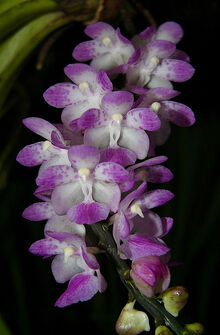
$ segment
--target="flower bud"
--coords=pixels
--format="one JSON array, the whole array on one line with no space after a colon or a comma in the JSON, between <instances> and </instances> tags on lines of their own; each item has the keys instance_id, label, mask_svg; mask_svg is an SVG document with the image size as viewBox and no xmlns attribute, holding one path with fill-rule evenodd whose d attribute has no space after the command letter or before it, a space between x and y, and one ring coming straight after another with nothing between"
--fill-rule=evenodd
<instances>
[{"instance_id":1,"label":"flower bud","mask_svg":"<svg viewBox=\"0 0 220 335\"><path fill-rule=\"evenodd\" d=\"M185 325L185 329L189 332L193 334L199 334L197 335L203 334L205 330L204 329L203 325L197 322L189 324L187 324Z\"/></svg>"},{"instance_id":2,"label":"flower bud","mask_svg":"<svg viewBox=\"0 0 220 335\"><path fill-rule=\"evenodd\" d=\"M167 289L169 285L170 279L170 273L167 265L162 262L159 257L155 256L149 256L143 257L137 259L132 262L131 272L131 276L139 290L145 295L149 297L153 297L156 293L160 293Z\"/></svg>"},{"instance_id":3,"label":"flower bud","mask_svg":"<svg viewBox=\"0 0 220 335\"><path fill-rule=\"evenodd\" d=\"M173 333L165 326L163 325L161 325L157 327L155 331L155 335L173 335Z\"/></svg>"},{"instance_id":4,"label":"flower bud","mask_svg":"<svg viewBox=\"0 0 220 335\"><path fill-rule=\"evenodd\" d=\"M144 331L148 331L150 330L149 321L147 314L141 311L139 311L133 308L135 301L135 300L132 302L128 302L122 310L116 323L116 328L115 326L116 332L120 335L135 335L140 333Z\"/></svg>"},{"instance_id":5,"label":"flower bud","mask_svg":"<svg viewBox=\"0 0 220 335\"><path fill-rule=\"evenodd\" d=\"M181 286L175 286L177 287L172 287L168 289L162 294L162 298L164 305L165 309L171 314L176 317L178 316L180 309L181 311L187 302L188 298L188 294L187 289Z\"/></svg>"}]
</instances>

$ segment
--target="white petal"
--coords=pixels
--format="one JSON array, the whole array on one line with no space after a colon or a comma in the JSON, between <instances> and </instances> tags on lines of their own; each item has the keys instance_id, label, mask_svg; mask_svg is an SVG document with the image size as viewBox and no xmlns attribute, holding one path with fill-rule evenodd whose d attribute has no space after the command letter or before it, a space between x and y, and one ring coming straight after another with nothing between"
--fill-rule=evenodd
<instances>
[{"instance_id":1,"label":"white petal","mask_svg":"<svg viewBox=\"0 0 220 335\"><path fill-rule=\"evenodd\" d=\"M51 197L51 202L54 208L54 209L58 215L65 215L70 208L74 205L81 203L84 199L84 196L82 192L80 183L77 180L76 182L68 184L57 186L54 190Z\"/></svg>"},{"instance_id":2,"label":"white petal","mask_svg":"<svg viewBox=\"0 0 220 335\"><path fill-rule=\"evenodd\" d=\"M95 180L93 186L93 199L101 203L105 203L109 205L111 210L115 213L118 209L121 193L119 188L117 184L99 181Z\"/></svg>"},{"instance_id":3,"label":"white petal","mask_svg":"<svg viewBox=\"0 0 220 335\"><path fill-rule=\"evenodd\" d=\"M149 139L145 131L143 130L138 130L131 128L126 127L122 127L121 135L118 144L122 147L129 149L136 153L138 159L144 159L147 155L149 147Z\"/></svg>"}]
</instances>

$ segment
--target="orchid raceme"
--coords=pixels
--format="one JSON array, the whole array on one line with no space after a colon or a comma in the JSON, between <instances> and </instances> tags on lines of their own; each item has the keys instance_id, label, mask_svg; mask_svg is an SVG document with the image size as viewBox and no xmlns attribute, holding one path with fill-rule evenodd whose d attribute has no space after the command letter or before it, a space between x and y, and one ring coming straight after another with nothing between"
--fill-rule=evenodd
<instances>
[{"instance_id":1,"label":"orchid raceme","mask_svg":"<svg viewBox=\"0 0 220 335\"><path fill-rule=\"evenodd\" d=\"M175 197L173 193L158 184L169 182L173 177L173 173L163 165L167 157L157 155L157 146L166 142L171 130L170 122L182 127L192 126L195 121L194 113L187 105L171 100L181 93L173 89L173 83L186 81L192 77L194 69L189 62L189 57L182 51L175 48L184 34L180 25L174 22L166 22L158 27L154 26L148 27L130 41L108 23L96 22L86 27L85 32L91 39L76 46L72 55L79 62L90 61L90 65L82 63L69 64L64 69L65 74L71 81L55 84L44 92L43 97L48 104L61 110L61 123L54 124L37 117L29 117L23 120L24 125L45 140L24 147L17 155L17 161L25 166L39 166L36 182L37 188L34 193L40 201L34 203L24 210L23 217L32 221L46 220L44 231L44 238L33 243L30 248L31 253L48 258L53 257L51 268L55 280L59 283L68 282L68 287L54 305L61 307L90 299L98 292L103 292L107 285L94 254L103 251L97 246L92 244L86 233L101 231L99 237L105 234L105 242L99 241L102 248L114 256L116 263L131 265L131 269L124 271L123 276L128 275L145 298L157 296L168 288L170 280L169 262L171 250L162 239L172 228L174 220L170 217L160 217L156 208L163 205ZM120 72L123 76L124 88L114 87L114 80ZM103 224L107 232L101 229Z\"/></svg>"}]
</instances>

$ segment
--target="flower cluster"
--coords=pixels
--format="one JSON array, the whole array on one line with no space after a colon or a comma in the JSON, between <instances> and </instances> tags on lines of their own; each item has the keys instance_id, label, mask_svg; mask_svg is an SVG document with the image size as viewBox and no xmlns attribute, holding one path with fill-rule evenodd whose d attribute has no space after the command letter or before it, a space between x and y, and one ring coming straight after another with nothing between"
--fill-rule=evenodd
<instances>
[{"instance_id":1,"label":"flower cluster","mask_svg":"<svg viewBox=\"0 0 220 335\"><path fill-rule=\"evenodd\" d=\"M164 204L172 199L174 195L169 190L155 187L151 190L149 185L169 182L173 176L172 172L162 164L167 160L167 156L156 156L156 147L163 144L167 139L171 130L170 122L183 127L192 125L195 121L194 114L188 106L172 100L181 92L174 90L172 82L182 82L191 78L194 72L187 55L175 47L183 35L183 29L175 22L167 22L158 27L152 26L147 28L131 41L124 37L119 30L102 21L86 26L85 32L91 39L77 45L73 51L73 57L79 62L91 61L90 64L76 63L67 65L64 69L65 74L71 81L56 84L48 88L43 95L48 104L61 110L61 124L52 124L45 120L37 117L30 117L23 120L25 126L45 140L24 147L17 155L17 161L26 166L40 166L36 180L37 187L34 194L40 200L26 208L23 213L24 218L34 221L47 220L44 231L44 238L32 244L29 251L34 254L53 258L51 267L54 278L59 283L69 282L67 289L56 302L56 306L61 307L89 299L97 292L104 292L106 284L95 256L98 249L91 245L84 226L106 220L115 241L119 257L132 263L130 275L142 293L149 297L162 292L168 288L170 280L169 264L170 249L162 239L169 231L174 223L171 217L160 217L153 209ZM125 86L120 90L112 84L119 73L124 75Z\"/></svg>"}]
</instances>

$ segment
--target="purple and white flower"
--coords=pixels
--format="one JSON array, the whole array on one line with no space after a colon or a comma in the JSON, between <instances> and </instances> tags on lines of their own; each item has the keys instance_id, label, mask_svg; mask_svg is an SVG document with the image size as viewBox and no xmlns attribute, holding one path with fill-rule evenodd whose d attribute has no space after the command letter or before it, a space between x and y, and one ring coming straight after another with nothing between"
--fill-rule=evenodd
<instances>
[{"instance_id":1,"label":"purple and white flower","mask_svg":"<svg viewBox=\"0 0 220 335\"><path fill-rule=\"evenodd\" d=\"M175 51L175 44L169 41L155 40L156 41L149 42L145 48L139 47L133 54L128 61L127 65L121 66L121 70L126 74L126 87L132 89L133 86L152 88L157 87L164 87L172 89L172 85L171 81L176 82L183 82L190 79L194 73L194 69L189 63L182 60L177 59L173 59L172 56Z\"/></svg>"},{"instance_id":2,"label":"purple and white flower","mask_svg":"<svg viewBox=\"0 0 220 335\"><path fill-rule=\"evenodd\" d=\"M100 108L102 98L107 92L112 91L113 87L111 82L107 75L103 70L97 71L90 66L85 64L76 63L67 65L64 69L64 71L68 78L72 80L74 84L70 83L62 83L56 84L48 88L44 93L44 98L48 104L57 108L63 108L61 119L65 126L74 131L77 130L76 121L86 110L93 108Z\"/></svg>"},{"instance_id":3,"label":"purple and white flower","mask_svg":"<svg viewBox=\"0 0 220 335\"><path fill-rule=\"evenodd\" d=\"M118 27L115 31L112 26L106 23L102 22L97 22L90 25L85 28L85 33L94 40L83 42L76 46L73 51L73 57L77 60L82 62L87 61L92 59L90 64L93 68L98 69L102 69L106 71L115 67L119 65L127 63L128 59L134 51L134 48L131 42L122 35Z\"/></svg>"},{"instance_id":4,"label":"purple and white flower","mask_svg":"<svg viewBox=\"0 0 220 335\"><path fill-rule=\"evenodd\" d=\"M46 233L47 237L32 244L29 250L31 253L45 257L55 256L52 262L51 268L55 279L58 283L64 283L69 280L69 284L67 289L56 302L54 306L64 307L77 302L91 299L98 291L103 292L106 287L106 283L100 272L100 268L95 256L87 251L86 245L84 239L79 236L63 232L51 232L47 231Z\"/></svg>"},{"instance_id":5,"label":"purple and white flower","mask_svg":"<svg viewBox=\"0 0 220 335\"><path fill-rule=\"evenodd\" d=\"M126 192L130 190L134 187L135 183L146 181L146 182L155 183L162 183L170 181L173 177L173 175L171 171L167 168L161 165L160 164L166 161L168 157L164 156L158 156L146 160L142 162L132 165L127 168L127 170L129 173L129 179L125 182L120 184L120 188L122 192Z\"/></svg>"},{"instance_id":6,"label":"purple and white flower","mask_svg":"<svg viewBox=\"0 0 220 335\"><path fill-rule=\"evenodd\" d=\"M155 25L152 25L148 27L143 31L137 35L136 35L132 38L132 42L135 46L137 48L140 46L144 47L149 43L156 40L163 40L171 42L175 44L176 44L180 41L184 34L183 29L178 23L171 21L167 21L159 26L157 29ZM171 58L178 59L189 62L190 61L189 57L184 51L177 49L175 49L174 53L169 57Z\"/></svg>"},{"instance_id":7,"label":"purple and white flower","mask_svg":"<svg viewBox=\"0 0 220 335\"><path fill-rule=\"evenodd\" d=\"M55 210L58 215L67 215L70 221L73 221L79 224L91 224L98 221L106 219L110 211L116 212L120 201L121 192L117 183L125 182L128 177L128 172L119 164L112 162L105 162L99 163L100 159L100 154L98 149L92 146L80 145L71 147L68 152L68 156L72 166L63 165L50 167L42 172L38 177L36 181L39 186L54 189L51 196L51 202Z\"/></svg>"},{"instance_id":8,"label":"purple and white flower","mask_svg":"<svg viewBox=\"0 0 220 335\"><path fill-rule=\"evenodd\" d=\"M111 148L111 149L124 148L134 152L138 159L142 159L146 157L149 149L149 141L145 130L149 130L151 131L159 129L160 125L160 121L156 114L149 109L145 108L132 108L134 101L133 95L131 93L124 91L114 91L106 94L102 100L102 109L92 109L83 114L81 118L78 121L78 127L81 129L85 129L84 142L87 145L93 145L100 149ZM128 165L121 161L121 165ZM131 159L131 165L135 160Z\"/></svg>"},{"instance_id":9,"label":"purple and white flower","mask_svg":"<svg viewBox=\"0 0 220 335\"><path fill-rule=\"evenodd\" d=\"M121 258L135 259L141 257L155 255L159 256L167 253L169 249L162 241L160 238L165 235L171 228L173 222L171 218L165 218L161 219L157 214L149 210L151 209L160 206L172 199L174 195L169 190L158 189L144 193L143 193L146 187L146 182L143 182L137 189L127 195L120 203L118 212L110 219L113 224L113 235L117 245L119 253ZM140 216L141 222L137 216Z\"/></svg>"},{"instance_id":10,"label":"purple and white flower","mask_svg":"<svg viewBox=\"0 0 220 335\"><path fill-rule=\"evenodd\" d=\"M50 201L46 201L48 202L37 202L29 206L23 211L22 216L26 219L27 219L31 221L40 221L47 220L47 221L44 228L45 237L47 231L54 232L64 232L77 235L82 237L84 238L86 233L84 225L79 225L75 222L71 222L66 215L61 216L56 214L52 205Z\"/></svg>"},{"instance_id":11,"label":"purple and white flower","mask_svg":"<svg viewBox=\"0 0 220 335\"><path fill-rule=\"evenodd\" d=\"M171 131L170 126L170 122L182 127L187 127L193 125L195 122L195 117L193 111L187 106L181 103L173 101L168 101L179 94L179 91L173 90L166 88L158 87L146 91L141 97L139 107L144 107L148 108L152 111L157 114L157 115L161 121L161 128L155 131L148 134L151 140L151 145L153 142L153 146L160 145L164 144L168 137Z\"/></svg>"},{"instance_id":12,"label":"purple and white flower","mask_svg":"<svg viewBox=\"0 0 220 335\"><path fill-rule=\"evenodd\" d=\"M16 160L21 164L25 166L35 166L39 165L43 163L44 167L48 166L53 165L63 164L70 165L68 157L68 149L71 144L75 142L82 143L82 136L79 134L70 133L66 131L62 125L53 125L47 121L43 119L35 117L30 117L23 120L24 125L32 131L46 139L45 141L38 142L24 147L17 155Z\"/></svg>"}]
</instances>

